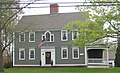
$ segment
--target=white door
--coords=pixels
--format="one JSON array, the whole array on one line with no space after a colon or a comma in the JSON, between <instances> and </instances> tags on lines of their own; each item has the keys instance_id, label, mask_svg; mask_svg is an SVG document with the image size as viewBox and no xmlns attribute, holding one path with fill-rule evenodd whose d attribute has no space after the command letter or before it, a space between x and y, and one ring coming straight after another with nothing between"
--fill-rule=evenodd
<instances>
[{"instance_id":1,"label":"white door","mask_svg":"<svg viewBox=\"0 0 120 73\"><path fill-rule=\"evenodd\" d=\"M51 63L49 62L53 61L53 65L55 65L55 49L41 49L41 59L42 65L40 66L51 66Z\"/></svg>"}]
</instances>

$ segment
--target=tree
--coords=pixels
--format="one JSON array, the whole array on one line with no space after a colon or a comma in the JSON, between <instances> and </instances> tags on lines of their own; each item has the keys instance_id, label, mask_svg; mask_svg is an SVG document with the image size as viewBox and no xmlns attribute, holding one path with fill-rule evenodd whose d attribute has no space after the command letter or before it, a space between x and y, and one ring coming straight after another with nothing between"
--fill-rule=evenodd
<instances>
[{"instance_id":1,"label":"tree","mask_svg":"<svg viewBox=\"0 0 120 73\"><path fill-rule=\"evenodd\" d=\"M8 41L9 38L7 38L11 36L10 35L12 32L13 26L13 22L12 22L14 18L15 17L12 17L10 16L14 14L14 10L7 9L5 9L9 7L13 7L13 4L11 4L11 3L12 3L15 1L11 0L0 0L0 4L1 2L0 7L0 72L3 71L4 71L3 64L3 53L6 48L5 46L7 45ZM8 2L9 4L4 4L4 2Z\"/></svg>"},{"instance_id":2,"label":"tree","mask_svg":"<svg viewBox=\"0 0 120 73\"><path fill-rule=\"evenodd\" d=\"M115 56L117 57L115 58L115 65L116 67L120 67L120 40L118 41L118 45ZM120 38L119 38L120 39Z\"/></svg>"},{"instance_id":3,"label":"tree","mask_svg":"<svg viewBox=\"0 0 120 73\"><path fill-rule=\"evenodd\" d=\"M28 3L24 6L21 8L17 5L20 4L15 2L19 0L0 0L0 72L4 71L3 62L3 53L6 48L17 38L19 37L15 37L15 39L12 39L14 30L14 25L15 27L17 17L20 12L21 12L23 8L25 8L29 5L35 2L37 0L33 0L33 2Z\"/></svg>"},{"instance_id":4,"label":"tree","mask_svg":"<svg viewBox=\"0 0 120 73\"><path fill-rule=\"evenodd\" d=\"M78 38L74 41L75 45L76 43L80 45L81 46L93 45L94 42L105 37L115 37L111 35L114 34L120 35L120 31L118 25L119 27L120 15L120 0L90 0L90 2L86 2L82 4L84 5L78 5L77 7L80 11L81 14L84 14L84 19L85 17L84 21L79 20L75 21L70 21L66 26L67 30L71 31L73 30L77 30L79 33ZM116 66L119 61L120 63L120 59L117 59ZM119 49L120 48L118 45L118 48L116 49ZM117 57L115 58L120 58L119 56ZM118 51L115 52L120 52L120 51L116 50ZM117 44L120 45L119 43ZM117 54L115 55L117 56Z\"/></svg>"}]
</instances>

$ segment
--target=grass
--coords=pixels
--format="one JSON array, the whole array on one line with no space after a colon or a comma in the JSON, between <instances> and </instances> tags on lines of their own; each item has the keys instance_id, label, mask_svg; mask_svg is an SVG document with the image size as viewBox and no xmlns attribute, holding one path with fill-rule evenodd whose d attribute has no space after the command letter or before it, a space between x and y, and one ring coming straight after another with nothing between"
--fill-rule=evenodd
<instances>
[{"instance_id":1,"label":"grass","mask_svg":"<svg viewBox=\"0 0 120 73\"><path fill-rule=\"evenodd\" d=\"M10 69L4 69L6 70L2 73L120 73L120 68L105 68L101 69L97 68L12 68Z\"/></svg>"}]
</instances>

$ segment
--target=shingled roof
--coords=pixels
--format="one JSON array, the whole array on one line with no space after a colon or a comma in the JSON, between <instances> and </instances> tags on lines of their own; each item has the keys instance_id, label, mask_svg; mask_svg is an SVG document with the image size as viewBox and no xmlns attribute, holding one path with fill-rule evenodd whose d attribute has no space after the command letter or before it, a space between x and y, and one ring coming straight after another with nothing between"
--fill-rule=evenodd
<instances>
[{"instance_id":1,"label":"shingled roof","mask_svg":"<svg viewBox=\"0 0 120 73\"><path fill-rule=\"evenodd\" d=\"M83 20L84 22L84 17L83 13L75 12L73 13L60 13L57 15L52 15L48 14L44 15L37 15L23 16L17 25L16 28L17 31L28 30L36 31L37 30L57 30L66 29L64 27L68 22L76 20Z\"/></svg>"}]
</instances>

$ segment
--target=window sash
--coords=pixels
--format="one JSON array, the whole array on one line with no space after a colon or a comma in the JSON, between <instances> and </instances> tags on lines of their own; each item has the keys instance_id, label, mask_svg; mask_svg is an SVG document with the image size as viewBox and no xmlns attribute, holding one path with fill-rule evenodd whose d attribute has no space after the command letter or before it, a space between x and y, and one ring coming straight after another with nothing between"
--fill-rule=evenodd
<instances>
[{"instance_id":1,"label":"window sash","mask_svg":"<svg viewBox=\"0 0 120 73\"><path fill-rule=\"evenodd\" d=\"M29 49L29 60L35 60L35 49Z\"/></svg>"},{"instance_id":2,"label":"window sash","mask_svg":"<svg viewBox=\"0 0 120 73\"><path fill-rule=\"evenodd\" d=\"M43 41L43 36L47 42L54 42L54 34L51 34L51 32L47 31L43 34L45 35L42 35L42 39ZM49 34L49 37L46 35Z\"/></svg>"},{"instance_id":3,"label":"window sash","mask_svg":"<svg viewBox=\"0 0 120 73\"><path fill-rule=\"evenodd\" d=\"M73 40L77 39L78 35L78 31L72 31L72 40Z\"/></svg>"},{"instance_id":4,"label":"window sash","mask_svg":"<svg viewBox=\"0 0 120 73\"><path fill-rule=\"evenodd\" d=\"M79 48L73 48L72 51L72 55L73 59L79 59Z\"/></svg>"},{"instance_id":5,"label":"window sash","mask_svg":"<svg viewBox=\"0 0 120 73\"><path fill-rule=\"evenodd\" d=\"M68 59L68 49L66 48L62 48L61 51L61 59Z\"/></svg>"},{"instance_id":6,"label":"window sash","mask_svg":"<svg viewBox=\"0 0 120 73\"><path fill-rule=\"evenodd\" d=\"M35 32L29 32L29 42L35 42Z\"/></svg>"},{"instance_id":7,"label":"window sash","mask_svg":"<svg viewBox=\"0 0 120 73\"><path fill-rule=\"evenodd\" d=\"M25 42L25 33L21 33L20 35L19 33L19 42Z\"/></svg>"},{"instance_id":8,"label":"window sash","mask_svg":"<svg viewBox=\"0 0 120 73\"><path fill-rule=\"evenodd\" d=\"M68 39L67 30L62 30L61 33L61 41L67 41Z\"/></svg>"},{"instance_id":9,"label":"window sash","mask_svg":"<svg viewBox=\"0 0 120 73\"><path fill-rule=\"evenodd\" d=\"M19 60L25 60L25 49L19 49Z\"/></svg>"}]
</instances>

